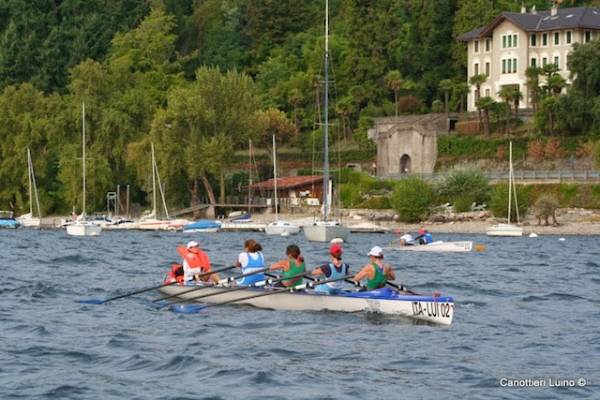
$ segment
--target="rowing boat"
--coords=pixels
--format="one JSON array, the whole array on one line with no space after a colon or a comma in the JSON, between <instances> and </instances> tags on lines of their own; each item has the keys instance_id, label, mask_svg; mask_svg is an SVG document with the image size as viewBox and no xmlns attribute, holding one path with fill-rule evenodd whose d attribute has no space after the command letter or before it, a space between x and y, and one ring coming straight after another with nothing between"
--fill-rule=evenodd
<instances>
[{"instance_id":1,"label":"rowing boat","mask_svg":"<svg viewBox=\"0 0 600 400\"><path fill-rule=\"evenodd\" d=\"M391 250L408 251L442 252L468 252L472 251L473 245L473 241L461 241L451 242L438 241L427 244L419 245L399 245L389 246L387 249Z\"/></svg>"},{"instance_id":2,"label":"rowing boat","mask_svg":"<svg viewBox=\"0 0 600 400\"><path fill-rule=\"evenodd\" d=\"M437 297L417 295L404 295L388 288L364 292L344 292L334 295L317 293L312 291L302 291L294 292L284 291L271 295L246 299L242 299L274 289L251 288L229 292L223 287L206 287L202 289L203 295L201 302L208 304L239 300L238 304L250 305L258 308L288 311L305 311L372 312L402 316L421 321L445 325L450 325L453 318L454 306L453 297ZM157 289L166 295L175 296L182 300L191 299L199 295L194 291L189 292L190 286L167 286Z\"/></svg>"}]
</instances>

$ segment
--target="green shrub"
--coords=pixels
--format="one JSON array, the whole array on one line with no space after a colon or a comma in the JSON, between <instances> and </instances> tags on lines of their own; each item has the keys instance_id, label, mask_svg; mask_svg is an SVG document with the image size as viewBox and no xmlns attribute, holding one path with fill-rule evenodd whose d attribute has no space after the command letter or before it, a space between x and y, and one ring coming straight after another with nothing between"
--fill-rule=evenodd
<instances>
[{"instance_id":1,"label":"green shrub","mask_svg":"<svg viewBox=\"0 0 600 400\"><path fill-rule=\"evenodd\" d=\"M488 180L480 171L473 169L454 169L449 172L442 181L437 186L437 193L440 203L449 202L454 205L455 211L460 212L469 211L472 203L483 203L487 201L489 197L490 188ZM458 211L456 202L461 203L457 206L463 211Z\"/></svg>"},{"instance_id":2,"label":"green shrub","mask_svg":"<svg viewBox=\"0 0 600 400\"><path fill-rule=\"evenodd\" d=\"M561 184L559 188L560 192L560 196L563 201L563 203L568 204L577 196L578 190L578 185L574 184Z\"/></svg>"},{"instance_id":3,"label":"green shrub","mask_svg":"<svg viewBox=\"0 0 600 400\"><path fill-rule=\"evenodd\" d=\"M595 162L597 168L600 168L600 141L596 143L594 153L593 155Z\"/></svg>"},{"instance_id":4,"label":"green shrub","mask_svg":"<svg viewBox=\"0 0 600 400\"><path fill-rule=\"evenodd\" d=\"M508 197L509 189L508 184L501 184L495 186L492 191L489 202L489 208L496 217L507 218L508 214ZM519 214L522 219L529 208L529 188L522 186L516 186ZM514 193L513 195L511 209L511 221L516 221L516 210L514 202Z\"/></svg>"},{"instance_id":5,"label":"green shrub","mask_svg":"<svg viewBox=\"0 0 600 400\"><path fill-rule=\"evenodd\" d=\"M392 208L389 196L373 196L358 205L358 208L375 209L388 209Z\"/></svg>"},{"instance_id":6,"label":"green shrub","mask_svg":"<svg viewBox=\"0 0 600 400\"><path fill-rule=\"evenodd\" d=\"M433 191L430 185L421 179L414 177L400 180L395 187L391 199L391 203L393 207L398 213L402 222L418 222L428 217L433 198Z\"/></svg>"},{"instance_id":7,"label":"green shrub","mask_svg":"<svg viewBox=\"0 0 600 400\"><path fill-rule=\"evenodd\" d=\"M340 185L339 184L340 197L340 201L343 207L351 208L356 206L362 202L362 194L360 188L352 184L345 183Z\"/></svg>"}]
</instances>

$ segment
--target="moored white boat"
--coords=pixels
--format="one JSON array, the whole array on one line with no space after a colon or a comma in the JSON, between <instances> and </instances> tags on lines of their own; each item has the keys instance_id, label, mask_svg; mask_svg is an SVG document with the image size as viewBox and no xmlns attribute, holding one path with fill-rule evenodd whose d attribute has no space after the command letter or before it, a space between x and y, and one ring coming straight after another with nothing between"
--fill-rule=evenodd
<instances>
[{"instance_id":1,"label":"moored white boat","mask_svg":"<svg viewBox=\"0 0 600 400\"><path fill-rule=\"evenodd\" d=\"M512 224L498 224L488 228L486 231L486 235L489 236L512 237L519 237L523 236L523 228Z\"/></svg>"},{"instance_id":2,"label":"moored white boat","mask_svg":"<svg viewBox=\"0 0 600 400\"><path fill-rule=\"evenodd\" d=\"M41 222L40 218L34 217L33 217L31 213L27 213L16 218L17 221L21 226L29 228L39 228L41 224Z\"/></svg>"},{"instance_id":3,"label":"moored white boat","mask_svg":"<svg viewBox=\"0 0 600 400\"><path fill-rule=\"evenodd\" d=\"M448 296L438 297L399 294L398 292L386 288L367 292L344 292L338 295L330 295L311 292L285 292L240 301L234 304L250 305L259 308L286 311L306 311L373 312L396 315L437 324L448 325L452 323L454 311L454 303L453 298ZM180 299L190 299L201 294L203 296L213 293L222 293L200 299L201 303L218 303L240 299L273 289L249 289L227 292L227 288L203 288L200 293L195 291L189 292L191 286L166 286L159 289L162 293L171 296L182 292Z\"/></svg>"},{"instance_id":4,"label":"moored white boat","mask_svg":"<svg viewBox=\"0 0 600 400\"><path fill-rule=\"evenodd\" d=\"M296 225L286 221L281 220L277 220L266 225L265 230L266 235L287 235L296 234L300 231L300 227Z\"/></svg>"},{"instance_id":5,"label":"moored white boat","mask_svg":"<svg viewBox=\"0 0 600 400\"><path fill-rule=\"evenodd\" d=\"M340 224L340 221L331 220L329 221L317 221L312 225L304 226L303 229L306 239L310 241L329 242L333 239L339 238L345 242L350 232L348 228Z\"/></svg>"},{"instance_id":6,"label":"moored white boat","mask_svg":"<svg viewBox=\"0 0 600 400\"><path fill-rule=\"evenodd\" d=\"M429 244L401 246L402 245L390 246L386 248L392 250L405 251L437 252L468 252L472 251L473 247L473 241L459 241L451 242L437 241Z\"/></svg>"},{"instance_id":7,"label":"moored white boat","mask_svg":"<svg viewBox=\"0 0 600 400\"><path fill-rule=\"evenodd\" d=\"M27 148L28 174L29 202L30 208L29 213L20 216L16 219L20 226L31 228L39 228L41 225L41 211L38 194L36 182L31 155L31 152L29 148ZM37 208L38 217L34 217L33 205L34 197Z\"/></svg>"},{"instance_id":8,"label":"moored white boat","mask_svg":"<svg viewBox=\"0 0 600 400\"><path fill-rule=\"evenodd\" d=\"M100 234L102 230L101 226L100 226L89 221L81 220L82 221L77 221L71 224L66 227L67 233L74 236L96 236Z\"/></svg>"}]
</instances>

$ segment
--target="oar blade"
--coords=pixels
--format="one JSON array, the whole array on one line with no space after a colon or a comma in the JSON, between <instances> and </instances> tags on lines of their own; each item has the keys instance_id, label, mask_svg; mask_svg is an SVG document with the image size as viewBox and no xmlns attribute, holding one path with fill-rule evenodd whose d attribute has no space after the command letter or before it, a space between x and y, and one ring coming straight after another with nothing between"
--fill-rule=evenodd
<instances>
[{"instance_id":1,"label":"oar blade","mask_svg":"<svg viewBox=\"0 0 600 400\"><path fill-rule=\"evenodd\" d=\"M79 299L81 300L76 300L77 303L86 304L93 304L95 305L104 304L105 301L100 299Z\"/></svg>"},{"instance_id":2,"label":"oar blade","mask_svg":"<svg viewBox=\"0 0 600 400\"><path fill-rule=\"evenodd\" d=\"M206 305L198 304L172 304L170 307L171 311L175 313L184 314L193 314L198 313L205 308L206 308Z\"/></svg>"}]
</instances>

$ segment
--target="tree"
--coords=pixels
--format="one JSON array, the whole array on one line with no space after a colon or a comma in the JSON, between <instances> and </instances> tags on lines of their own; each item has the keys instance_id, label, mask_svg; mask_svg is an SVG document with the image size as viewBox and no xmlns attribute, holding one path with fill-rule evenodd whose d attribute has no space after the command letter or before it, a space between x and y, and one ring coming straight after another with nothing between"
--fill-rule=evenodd
<instances>
[{"instance_id":1,"label":"tree","mask_svg":"<svg viewBox=\"0 0 600 400\"><path fill-rule=\"evenodd\" d=\"M403 87L404 81L401 74L397 69L392 71L388 72L385 78L385 82L387 87L394 92L395 106L395 116L398 116L398 99L400 91Z\"/></svg>"},{"instance_id":2,"label":"tree","mask_svg":"<svg viewBox=\"0 0 600 400\"><path fill-rule=\"evenodd\" d=\"M398 213L401 221L406 222L418 222L427 218L433 199L433 191L429 184L418 178L414 177L410 177L399 181L396 185L393 191L391 201L394 208Z\"/></svg>"},{"instance_id":3,"label":"tree","mask_svg":"<svg viewBox=\"0 0 600 400\"><path fill-rule=\"evenodd\" d=\"M534 66L531 66L526 69L526 74L527 80L526 84L529 95L531 101L534 114L537 113L538 108L541 94L539 77L543 72L542 68Z\"/></svg>"},{"instance_id":4,"label":"tree","mask_svg":"<svg viewBox=\"0 0 600 400\"><path fill-rule=\"evenodd\" d=\"M455 100L453 101L458 101L458 111L461 115L466 109L465 102L467 96L469 92L469 85L465 82L462 81L454 83L452 98Z\"/></svg>"},{"instance_id":5,"label":"tree","mask_svg":"<svg viewBox=\"0 0 600 400\"><path fill-rule=\"evenodd\" d=\"M259 126L257 130L258 135L255 139L260 147L266 149L269 153L272 161L273 160L272 143L272 137L275 136L279 144L283 144L288 143L298 132L295 126L282 111L274 108L270 108L259 112L257 122Z\"/></svg>"},{"instance_id":6,"label":"tree","mask_svg":"<svg viewBox=\"0 0 600 400\"><path fill-rule=\"evenodd\" d=\"M555 73L548 78L546 83L547 89L549 93L556 97L560 95L562 91L566 86L566 81L559 73Z\"/></svg>"},{"instance_id":7,"label":"tree","mask_svg":"<svg viewBox=\"0 0 600 400\"><path fill-rule=\"evenodd\" d=\"M441 81L440 80L439 87L438 85L439 90L443 92L444 96L444 109L447 116L449 116L449 96L454 87L453 81L449 79L445 79Z\"/></svg>"},{"instance_id":8,"label":"tree","mask_svg":"<svg viewBox=\"0 0 600 400\"><path fill-rule=\"evenodd\" d=\"M490 133L490 112L494 106L495 102L490 96L486 96L479 99L476 103L476 107L484 112L484 133L489 136Z\"/></svg>"},{"instance_id":9,"label":"tree","mask_svg":"<svg viewBox=\"0 0 600 400\"><path fill-rule=\"evenodd\" d=\"M487 81L487 75L483 74L479 74L471 77L469 80L470 85L475 86L476 90L475 93L475 105L480 100L481 96L481 85ZM483 124L483 120L481 108L477 107L478 108L479 122L480 126L484 125Z\"/></svg>"}]
</instances>

